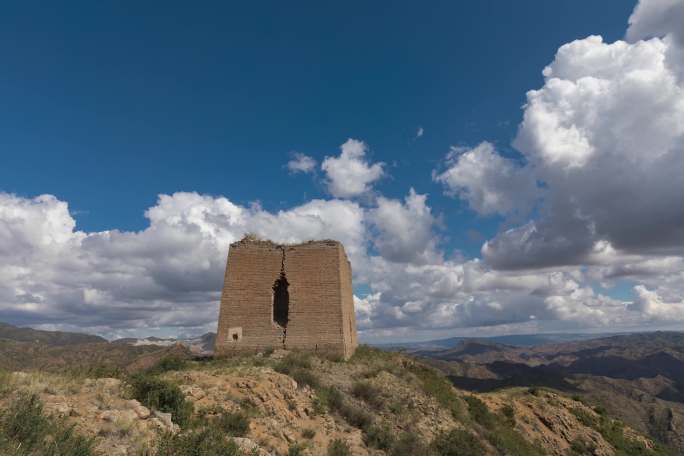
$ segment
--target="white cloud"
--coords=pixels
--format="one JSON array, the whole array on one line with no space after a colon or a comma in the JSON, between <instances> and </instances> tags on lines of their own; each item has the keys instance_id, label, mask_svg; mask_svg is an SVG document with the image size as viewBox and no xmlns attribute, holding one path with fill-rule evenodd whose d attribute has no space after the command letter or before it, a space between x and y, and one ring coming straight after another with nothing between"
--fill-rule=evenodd
<instances>
[{"instance_id":1,"label":"white cloud","mask_svg":"<svg viewBox=\"0 0 684 456\"><path fill-rule=\"evenodd\" d=\"M634 289L636 296L634 303L630 306L633 310L637 310L646 317L654 320L670 322L684 321L684 300L681 300L681 297L673 298L677 301L666 302L656 291L648 290L644 285L637 285Z\"/></svg>"},{"instance_id":2,"label":"white cloud","mask_svg":"<svg viewBox=\"0 0 684 456\"><path fill-rule=\"evenodd\" d=\"M605 241L622 254L681 256L684 251L684 209L679 196L684 193L684 87L667 61L670 52L678 45L676 41L657 37L644 41L606 43L597 35L561 46L553 62L544 70L545 82L543 88L528 92L524 116L515 144L524 155L536 179L544 184L545 190L539 218L519 227L502 233L483 246L482 253L489 263L500 268L539 267L588 263L597 244ZM639 8L657 3L645 2L637 9L636 18L640 18Z\"/></svg>"},{"instance_id":3,"label":"white cloud","mask_svg":"<svg viewBox=\"0 0 684 456\"><path fill-rule=\"evenodd\" d=\"M577 271L555 272L505 272L491 270L478 260L444 260L434 233L435 219L425 197L411 190L403 202L380 197L377 206L365 209L354 202L341 200L317 200L273 214L257 206L247 207L234 204L226 198L189 193L161 194L156 205L145 211L150 226L139 232L78 232L66 204L49 195L30 199L0 193L0 320L45 327L95 332L110 336L141 335L162 331L167 333L194 333L215 328L223 272L228 245L249 232L283 243L333 237L342 241L351 259L356 285L367 284L371 293L357 298L359 325L365 337L494 325L527 325L534 315L535 324L561 319L566 325L581 324L594 326L622 320L614 305L581 285L582 277ZM369 252L371 242L380 254Z\"/></svg>"},{"instance_id":4,"label":"white cloud","mask_svg":"<svg viewBox=\"0 0 684 456\"><path fill-rule=\"evenodd\" d=\"M370 211L368 218L378 232L374 239L374 243L381 256L391 261L414 263L425 263L439 257L436 248L436 241L432 226L437 222L426 203L427 195L416 194L415 189L411 189L404 202L379 196L377 206Z\"/></svg>"},{"instance_id":5,"label":"white cloud","mask_svg":"<svg viewBox=\"0 0 684 456\"><path fill-rule=\"evenodd\" d=\"M290 173L310 173L314 171L317 164L316 160L309 156L299 152L295 152L292 159L287 163L287 167Z\"/></svg>"},{"instance_id":6,"label":"white cloud","mask_svg":"<svg viewBox=\"0 0 684 456\"><path fill-rule=\"evenodd\" d=\"M188 193L178 193L171 195L161 195L157 204L145 213L151 224L144 230L137 232L106 231L89 233L74 231L75 223L66 204L51 196L40 196L33 200L0 193L0 321L69 325L111 335L118 331L142 328L147 331L155 327L214 328L222 277L229 244L250 232L282 242L291 242L323 238L335 238L343 241L353 261L365 252L364 241L363 210L355 203L337 200L314 200L301 206L273 214L256 207L247 208L236 205L225 198Z\"/></svg>"},{"instance_id":7,"label":"white cloud","mask_svg":"<svg viewBox=\"0 0 684 456\"><path fill-rule=\"evenodd\" d=\"M417 131L416 132L415 139L421 138L424 134L424 132L425 132L423 127L418 127Z\"/></svg>"},{"instance_id":8,"label":"white cloud","mask_svg":"<svg viewBox=\"0 0 684 456\"><path fill-rule=\"evenodd\" d=\"M321 166L322 170L326 173L328 190L333 197L348 198L370 192L372 183L384 176L383 163L377 163L371 164L366 161L365 156L368 149L367 145L361 141L350 139L340 146L341 152L340 157L326 157Z\"/></svg>"},{"instance_id":9,"label":"white cloud","mask_svg":"<svg viewBox=\"0 0 684 456\"><path fill-rule=\"evenodd\" d=\"M515 164L512 160L501 157L491 143L484 142L472 149L466 149L453 147L446 160L447 169L441 173L433 175L434 180L441 183L445 186L447 194L457 196L466 201L472 209L482 215L505 214L516 212L526 213L530 210L538 192L532 172L528 169Z\"/></svg>"}]
</instances>

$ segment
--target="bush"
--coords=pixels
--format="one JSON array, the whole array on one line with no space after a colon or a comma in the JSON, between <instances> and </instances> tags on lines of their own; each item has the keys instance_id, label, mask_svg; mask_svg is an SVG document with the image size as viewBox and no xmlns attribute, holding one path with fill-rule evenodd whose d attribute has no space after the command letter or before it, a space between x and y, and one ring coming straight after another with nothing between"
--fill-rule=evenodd
<instances>
[{"instance_id":1,"label":"bush","mask_svg":"<svg viewBox=\"0 0 684 456\"><path fill-rule=\"evenodd\" d=\"M388 451L389 456L404 456L408 455L415 456L427 456L430 454L427 445L414 433L404 432L394 444L389 452Z\"/></svg>"},{"instance_id":2,"label":"bush","mask_svg":"<svg viewBox=\"0 0 684 456\"><path fill-rule=\"evenodd\" d=\"M352 395L359 399L363 400L375 409L381 409L384 404L384 400L382 396L382 391L368 382L355 382L352 387Z\"/></svg>"},{"instance_id":3,"label":"bush","mask_svg":"<svg viewBox=\"0 0 684 456\"><path fill-rule=\"evenodd\" d=\"M32 395L21 393L17 399L13 401L5 411L0 414L0 453L18 456L28 455L53 456L65 455L74 456L92 456L97 454L94 448L96 440L78 435L73 426L68 425L65 421L44 416L42 404L37 395Z\"/></svg>"},{"instance_id":4,"label":"bush","mask_svg":"<svg viewBox=\"0 0 684 456\"><path fill-rule=\"evenodd\" d=\"M304 429L302 432L302 436L307 439L311 439L316 435L316 431L313 429Z\"/></svg>"},{"instance_id":5,"label":"bush","mask_svg":"<svg viewBox=\"0 0 684 456\"><path fill-rule=\"evenodd\" d=\"M182 427L187 426L193 411L192 403L186 401L183 394L177 386L152 375L146 374L139 374L131 378L131 385L133 397L148 407L167 413L171 413L174 421Z\"/></svg>"},{"instance_id":6,"label":"bush","mask_svg":"<svg viewBox=\"0 0 684 456\"><path fill-rule=\"evenodd\" d=\"M247 434L249 430L249 418L242 413L223 412L215 419L215 424L220 430L228 435L228 436L241 437Z\"/></svg>"},{"instance_id":7,"label":"bush","mask_svg":"<svg viewBox=\"0 0 684 456\"><path fill-rule=\"evenodd\" d=\"M311 369L311 357L309 354L297 352L292 352L287 355L274 366L274 370L284 374L289 375L293 371L299 369L307 370Z\"/></svg>"},{"instance_id":8,"label":"bush","mask_svg":"<svg viewBox=\"0 0 684 456\"><path fill-rule=\"evenodd\" d=\"M300 385L307 385L315 389L320 386L319 380L311 370L311 358L309 354L295 352L289 354L274 366L274 370L291 377Z\"/></svg>"},{"instance_id":9,"label":"bush","mask_svg":"<svg viewBox=\"0 0 684 456\"><path fill-rule=\"evenodd\" d=\"M495 424L495 419L494 415L490 412L485 403L478 398L474 396L466 396L464 399L468 405L470 414L473 419L478 423L487 428L491 429Z\"/></svg>"},{"instance_id":10,"label":"bush","mask_svg":"<svg viewBox=\"0 0 684 456\"><path fill-rule=\"evenodd\" d=\"M362 409L348 403L342 402L341 406L337 410L340 414L347 422L347 423L364 431L368 430L372 423L372 417Z\"/></svg>"},{"instance_id":11,"label":"bush","mask_svg":"<svg viewBox=\"0 0 684 456\"><path fill-rule=\"evenodd\" d=\"M329 445L327 451L327 456L351 456L351 451L349 446L344 440L338 439L334 439Z\"/></svg>"},{"instance_id":12,"label":"bush","mask_svg":"<svg viewBox=\"0 0 684 456\"><path fill-rule=\"evenodd\" d=\"M218 428L209 426L198 430L188 431L174 435L165 435L160 439L156 456L242 456L242 452L234 442L226 437Z\"/></svg>"},{"instance_id":13,"label":"bush","mask_svg":"<svg viewBox=\"0 0 684 456\"><path fill-rule=\"evenodd\" d=\"M333 386L328 387L322 387L317 389L315 398L314 399L314 412L321 415L327 411L338 411L342 406L343 400L342 394Z\"/></svg>"},{"instance_id":14,"label":"bush","mask_svg":"<svg viewBox=\"0 0 684 456\"><path fill-rule=\"evenodd\" d=\"M450 381L440 373L433 369L426 366L418 365L410 365L408 369L418 378L425 393L433 397L457 419L461 418L462 412L462 403L455 391Z\"/></svg>"},{"instance_id":15,"label":"bush","mask_svg":"<svg viewBox=\"0 0 684 456\"><path fill-rule=\"evenodd\" d=\"M521 456L544 456L545 453L541 449L525 440L522 436L512 428L505 425L499 425L487 432L486 436L488 440L501 454Z\"/></svg>"},{"instance_id":16,"label":"bush","mask_svg":"<svg viewBox=\"0 0 684 456\"><path fill-rule=\"evenodd\" d=\"M373 425L368 427L365 433L365 442L368 446L384 450L390 450L394 445L394 437L391 430L388 426L379 426Z\"/></svg>"},{"instance_id":17,"label":"bush","mask_svg":"<svg viewBox=\"0 0 684 456\"><path fill-rule=\"evenodd\" d=\"M504 417L508 422L510 424L515 424L515 410L510 404L506 404L506 405L502 407L501 412Z\"/></svg>"},{"instance_id":18,"label":"bush","mask_svg":"<svg viewBox=\"0 0 684 456\"><path fill-rule=\"evenodd\" d=\"M483 446L474 435L464 430L455 429L447 433L443 433L437 436L430 446L433 451L441 456L480 456L486 453Z\"/></svg>"},{"instance_id":19,"label":"bush","mask_svg":"<svg viewBox=\"0 0 684 456\"><path fill-rule=\"evenodd\" d=\"M187 364L186 360L177 356L166 356L159 361L151 370L156 373L161 373L171 371L176 371L181 370L185 368Z\"/></svg>"},{"instance_id":20,"label":"bush","mask_svg":"<svg viewBox=\"0 0 684 456\"><path fill-rule=\"evenodd\" d=\"M293 444L289 446L288 451L288 456L303 456L304 452L304 446L300 444Z\"/></svg>"}]
</instances>

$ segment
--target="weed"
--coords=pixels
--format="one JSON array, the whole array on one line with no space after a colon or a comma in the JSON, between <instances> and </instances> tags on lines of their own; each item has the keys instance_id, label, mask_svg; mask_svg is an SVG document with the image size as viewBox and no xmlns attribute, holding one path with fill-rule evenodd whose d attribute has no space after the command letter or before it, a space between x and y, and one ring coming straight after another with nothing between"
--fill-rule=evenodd
<instances>
[{"instance_id":1,"label":"weed","mask_svg":"<svg viewBox=\"0 0 684 456\"><path fill-rule=\"evenodd\" d=\"M363 400L375 409L381 409L384 405L384 399L382 396L382 391L378 388L368 382L355 382L352 387L352 395L359 399Z\"/></svg>"},{"instance_id":2,"label":"weed","mask_svg":"<svg viewBox=\"0 0 684 456\"><path fill-rule=\"evenodd\" d=\"M311 439L316 435L316 431L313 429L304 429L302 432L302 436L307 439Z\"/></svg>"},{"instance_id":3,"label":"weed","mask_svg":"<svg viewBox=\"0 0 684 456\"><path fill-rule=\"evenodd\" d=\"M443 433L437 436L431 445L431 449L436 453L443 456L480 456L485 454L485 449L476 437L472 434L466 431L458 429L455 429L447 433Z\"/></svg>"},{"instance_id":4,"label":"weed","mask_svg":"<svg viewBox=\"0 0 684 456\"><path fill-rule=\"evenodd\" d=\"M351 450L348 444L344 440L340 439L334 439L329 445L327 451L327 456L351 456Z\"/></svg>"},{"instance_id":5,"label":"weed","mask_svg":"<svg viewBox=\"0 0 684 456\"><path fill-rule=\"evenodd\" d=\"M17 399L13 401L7 409L0 414L0 453L18 456L57 456L61 455L78 456L92 456L97 454L94 449L95 441L77 434L73 426L68 425L64 420L44 416L42 403L36 395L21 393Z\"/></svg>"},{"instance_id":6,"label":"weed","mask_svg":"<svg viewBox=\"0 0 684 456\"><path fill-rule=\"evenodd\" d=\"M166 435L160 438L157 452L155 456L240 456L244 454L233 441L229 439L216 427L210 426L197 430L186 431L175 435Z\"/></svg>"},{"instance_id":7,"label":"weed","mask_svg":"<svg viewBox=\"0 0 684 456\"><path fill-rule=\"evenodd\" d=\"M387 426L370 425L365 432L365 441L368 446L384 450L389 450L395 445L394 437L391 429Z\"/></svg>"},{"instance_id":8,"label":"weed","mask_svg":"<svg viewBox=\"0 0 684 456\"><path fill-rule=\"evenodd\" d=\"M215 419L215 424L218 428L229 436L241 437L247 434L249 430L249 418L240 412L237 413L223 412Z\"/></svg>"},{"instance_id":9,"label":"weed","mask_svg":"<svg viewBox=\"0 0 684 456\"><path fill-rule=\"evenodd\" d=\"M418 378L425 393L433 397L444 407L451 412L454 418L460 419L462 415L462 403L449 380L440 373L433 369L426 366L418 365L410 365L408 369Z\"/></svg>"},{"instance_id":10,"label":"weed","mask_svg":"<svg viewBox=\"0 0 684 456\"><path fill-rule=\"evenodd\" d=\"M150 374L144 373L131 377L131 387L133 397L148 407L167 413L171 413L175 422L182 427L186 426L189 422L193 409L192 403L185 400L184 395L177 386Z\"/></svg>"}]
</instances>

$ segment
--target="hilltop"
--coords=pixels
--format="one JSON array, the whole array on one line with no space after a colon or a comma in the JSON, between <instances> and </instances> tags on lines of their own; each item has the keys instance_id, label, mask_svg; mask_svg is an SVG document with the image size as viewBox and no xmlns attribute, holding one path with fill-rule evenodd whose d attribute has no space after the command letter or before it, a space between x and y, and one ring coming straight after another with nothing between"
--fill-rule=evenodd
<instances>
[{"instance_id":1,"label":"hilltop","mask_svg":"<svg viewBox=\"0 0 684 456\"><path fill-rule=\"evenodd\" d=\"M455 388L441 372L410 356L360 346L350 361L344 362L300 353L280 351L226 359L194 360L180 356L164 357L143 369L123 369L114 377L66 370L7 372L2 376L2 409L10 411L42 403L42 416L53 419L53 434L74 425L75 432L68 442L79 436L80 454L153 455L217 454L304 455L585 455L663 455L668 453L647 437L591 405L551 389L515 387L487 393L471 393ZM0 417L0 449L17 443L7 431L10 412ZM189 453L189 448L200 448L202 452Z\"/></svg>"}]
</instances>

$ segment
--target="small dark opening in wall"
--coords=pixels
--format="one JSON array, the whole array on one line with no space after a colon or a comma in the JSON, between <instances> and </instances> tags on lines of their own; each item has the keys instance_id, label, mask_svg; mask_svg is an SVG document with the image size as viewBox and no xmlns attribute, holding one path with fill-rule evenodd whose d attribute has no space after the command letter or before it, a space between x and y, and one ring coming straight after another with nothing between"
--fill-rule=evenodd
<instances>
[{"instance_id":1,"label":"small dark opening in wall","mask_svg":"<svg viewBox=\"0 0 684 456\"><path fill-rule=\"evenodd\" d=\"M279 278L273 285L273 321L282 327L286 327L288 322L289 304L289 297L288 286L289 284L283 271L281 273Z\"/></svg>"},{"instance_id":2,"label":"small dark opening in wall","mask_svg":"<svg viewBox=\"0 0 684 456\"><path fill-rule=\"evenodd\" d=\"M233 340L236 341L238 340L238 334L236 333L235 332L232 336Z\"/></svg>"}]
</instances>

